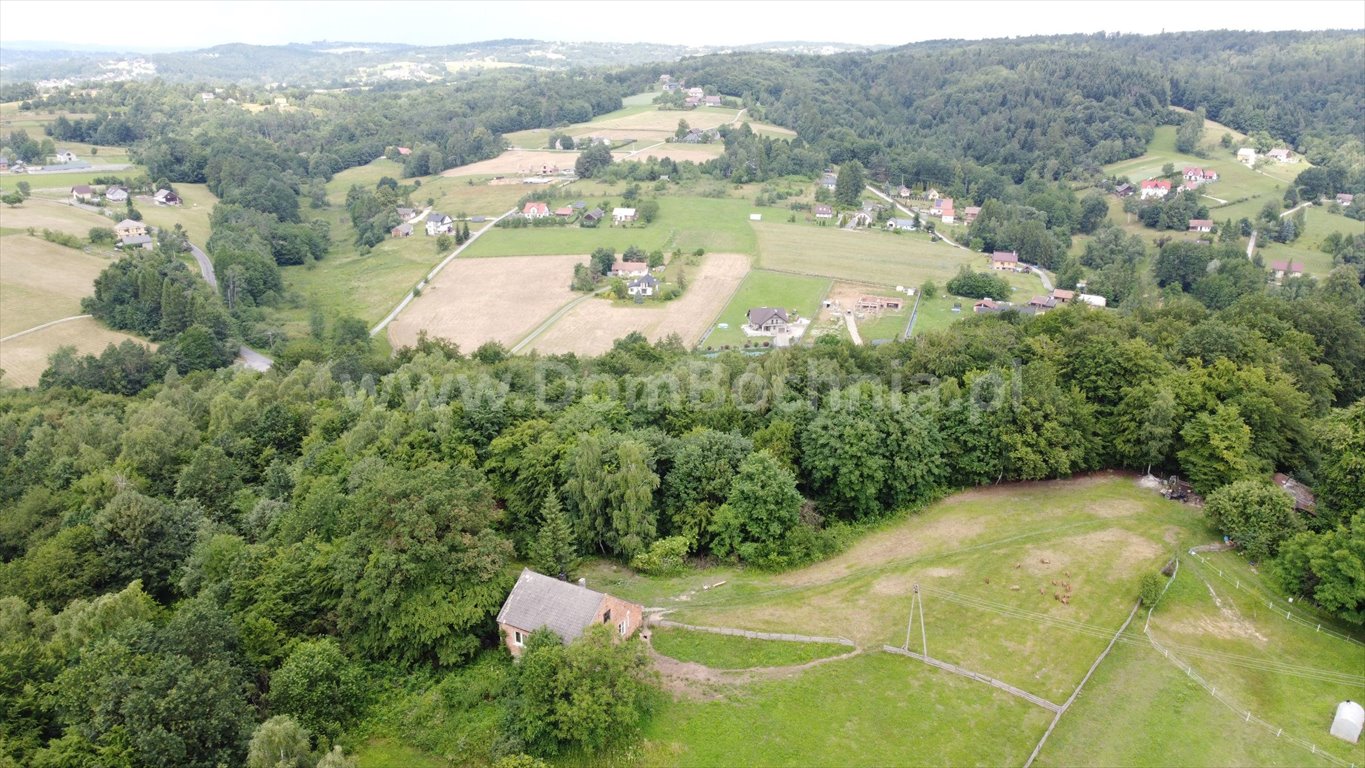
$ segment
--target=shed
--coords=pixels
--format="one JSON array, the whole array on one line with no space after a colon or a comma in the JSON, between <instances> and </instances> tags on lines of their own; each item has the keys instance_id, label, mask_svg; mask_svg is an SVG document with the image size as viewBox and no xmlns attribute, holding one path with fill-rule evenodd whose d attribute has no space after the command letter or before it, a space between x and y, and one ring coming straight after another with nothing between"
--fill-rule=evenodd
<instances>
[{"instance_id":1,"label":"shed","mask_svg":"<svg viewBox=\"0 0 1365 768\"><path fill-rule=\"evenodd\" d=\"M1337 706L1335 716L1330 731L1331 735L1354 744L1358 743L1362 730L1365 725L1365 710L1361 704L1348 700L1342 702Z\"/></svg>"}]
</instances>

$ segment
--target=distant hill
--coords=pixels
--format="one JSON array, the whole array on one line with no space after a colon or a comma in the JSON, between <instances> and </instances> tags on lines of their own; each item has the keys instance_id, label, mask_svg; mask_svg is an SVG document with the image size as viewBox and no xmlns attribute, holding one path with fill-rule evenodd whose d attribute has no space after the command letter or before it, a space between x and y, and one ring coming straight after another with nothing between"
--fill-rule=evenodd
<instances>
[{"instance_id":1,"label":"distant hill","mask_svg":"<svg viewBox=\"0 0 1365 768\"><path fill-rule=\"evenodd\" d=\"M234 43L194 50L159 52L121 52L67 44L26 42L0 45L0 82L41 82L58 85L85 81L159 77L172 82L287 84L292 86L335 87L398 80L432 81L455 77L470 69L523 65L552 71L579 67L624 66L673 61L686 57L737 51L759 51L820 55L885 48L837 43L790 41L730 46L688 46L645 43L559 42L520 39L505 39L443 46L420 46L386 43L324 41L265 46Z\"/></svg>"}]
</instances>

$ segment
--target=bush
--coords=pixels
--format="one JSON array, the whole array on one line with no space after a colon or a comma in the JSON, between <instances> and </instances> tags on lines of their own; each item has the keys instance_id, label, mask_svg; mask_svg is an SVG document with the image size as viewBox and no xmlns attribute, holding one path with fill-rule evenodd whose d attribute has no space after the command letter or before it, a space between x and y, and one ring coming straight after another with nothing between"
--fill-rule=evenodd
<instances>
[{"instance_id":1,"label":"bush","mask_svg":"<svg viewBox=\"0 0 1365 768\"><path fill-rule=\"evenodd\" d=\"M1010 287L1007 281L1002 277L982 272L978 274L964 264L956 276L947 283L949 293L959 296L979 299L984 298L991 298L1002 299L1010 295Z\"/></svg>"},{"instance_id":2,"label":"bush","mask_svg":"<svg viewBox=\"0 0 1365 768\"><path fill-rule=\"evenodd\" d=\"M676 575L685 570L685 558L692 547L692 541L686 536L672 536L657 540L646 551L635 556L630 564L634 570L653 576L667 576Z\"/></svg>"},{"instance_id":3,"label":"bush","mask_svg":"<svg viewBox=\"0 0 1365 768\"><path fill-rule=\"evenodd\" d=\"M1142 603L1150 608L1155 606L1162 593L1164 584L1162 579L1158 574L1152 573L1148 573L1142 577L1140 585L1140 598Z\"/></svg>"}]
</instances>

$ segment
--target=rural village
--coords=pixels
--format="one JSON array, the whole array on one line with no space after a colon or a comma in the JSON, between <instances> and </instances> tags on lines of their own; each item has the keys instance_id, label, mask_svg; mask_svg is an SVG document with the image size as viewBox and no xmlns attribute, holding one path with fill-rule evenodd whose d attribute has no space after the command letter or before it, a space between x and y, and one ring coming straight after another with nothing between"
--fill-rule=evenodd
<instances>
[{"instance_id":1,"label":"rural village","mask_svg":"<svg viewBox=\"0 0 1365 768\"><path fill-rule=\"evenodd\" d=\"M1342 30L949 40L812 53L759 48L694 54L511 40L462 46L260 45L99 61L11 54L0 74L0 666L0 764L297 768L825 765L1281 765L1365 768L1365 213L1355 197L1365 191L1365 31Z\"/></svg>"}]
</instances>

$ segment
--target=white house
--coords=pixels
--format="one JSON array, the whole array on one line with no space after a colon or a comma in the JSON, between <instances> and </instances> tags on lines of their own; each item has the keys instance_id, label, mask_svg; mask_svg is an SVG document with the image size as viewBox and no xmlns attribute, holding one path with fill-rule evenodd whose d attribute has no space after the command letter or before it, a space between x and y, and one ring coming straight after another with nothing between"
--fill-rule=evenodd
<instances>
[{"instance_id":1,"label":"white house","mask_svg":"<svg viewBox=\"0 0 1365 768\"><path fill-rule=\"evenodd\" d=\"M57 164L61 164L75 162L79 159L73 151L64 149L57 152L55 156Z\"/></svg>"},{"instance_id":2,"label":"white house","mask_svg":"<svg viewBox=\"0 0 1365 768\"><path fill-rule=\"evenodd\" d=\"M453 220L449 215L434 212L428 215L426 222L426 231L428 236L436 236L442 234L448 234L453 230L454 224Z\"/></svg>"},{"instance_id":3,"label":"white house","mask_svg":"<svg viewBox=\"0 0 1365 768\"><path fill-rule=\"evenodd\" d=\"M637 217L636 209L632 208L626 208L618 207L613 210L613 224L621 224L635 221Z\"/></svg>"},{"instance_id":4,"label":"white house","mask_svg":"<svg viewBox=\"0 0 1365 768\"><path fill-rule=\"evenodd\" d=\"M1295 163L1299 161L1290 149L1286 148L1276 148L1270 150L1267 154L1270 158L1278 162L1289 163Z\"/></svg>"},{"instance_id":5,"label":"white house","mask_svg":"<svg viewBox=\"0 0 1365 768\"><path fill-rule=\"evenodd\" d=\"M112 186L107 188L104 194L105 199L113 203L125 203L128 199L128 191L122 187Z\"/></svg>"},{"instance_id":6,"label":"white house","mask_svg":"<svg viewBox=\"0 0 1365 768\"><path fill-rule=\"evenodd\" d=\"M653 296L658 290L659 282L656 278L650 275L646 275L630 281L627 286L627 291L629 295L647 297Z\"/></svg>"},{"instance_id":7,"label":"white house","mask_svg":"<svg viewBox=\"0 0 1365 768\"><path fill-rule=\"evenodd\" d=\"M1244 147L1237 151L1236 156L1238 161L1244 163L1249 166L1254 164L1257 158L1257 154L1254 148Z\"/></svg>"},{"instance_id":8,"label":"white house","mask_svg":"<svg viewBox=\"0 0 1365 768\"><path fill-rule=\"evenodd\" d=\"M551 215L547 204L541 201L530 201L525 204L522 214L526 219L537 219L544 218Z\"/></svg>"},{"instance_id":9,"label":"white house","mask_svg":"<svg viewBox=\"0 0 1365 768\"><path fill-rule=\"evenodd\" d=\"M915 231L917 228L913 219L894 218L887 221L887 229L893 231L897 230L908 231Z\"/></svg>"},{"instance_id":10,"label":"white house","mask_svg":"<svg viewBox=\"0 0 1365 768\"><path fill-rule=\"evenodd\" d=\"M1107 307L1107 299L1103 296L1082 293L1078 293L1074 300L1098 307Z\"/></svg>"},{"instance_id":11,"label":"white house","mask_svg":"<svg viewBox=\"0 0 1365 768\"><path fill-rule=\"evenodd\" d=\"M1170 193L1171 185L1169 180L1145 180L1140 183L1140 199L1159 198L1164 198Z\"/></svg>"}]
</instances>

